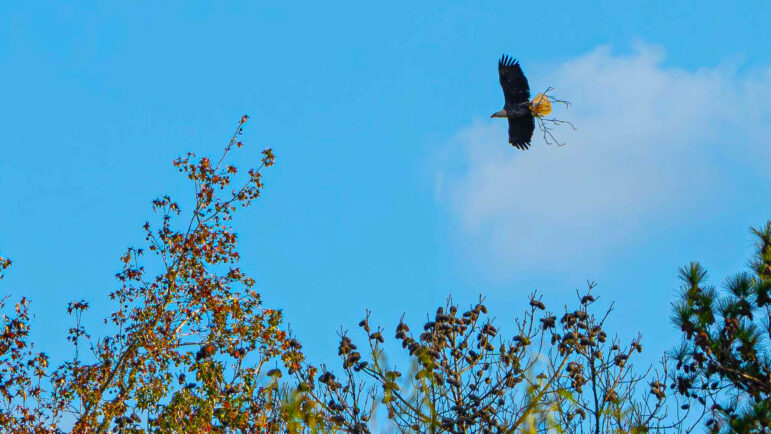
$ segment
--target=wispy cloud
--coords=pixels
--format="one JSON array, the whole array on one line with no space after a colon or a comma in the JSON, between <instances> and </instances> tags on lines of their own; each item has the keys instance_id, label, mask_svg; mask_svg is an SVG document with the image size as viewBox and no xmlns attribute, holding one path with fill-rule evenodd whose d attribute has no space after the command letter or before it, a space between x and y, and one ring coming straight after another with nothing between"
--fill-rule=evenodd
<instances>
[{"instance_id":1,"label":"wispy cloud","mask_svg":"<svg viewBox=\"0 0 771 434\"><path fill-rule=\"evenodd\" d=\"M771 146L764 136L771 119L771 68L739 73L734 65L727 64L691 71L664 66L665 53L659 48L641 46L633 55L615 55L605 46L556 67L551 75L539 81L555 86L560 95L575 102L571 110L557 110L557 115L573 121L579 130L559 129L556 135L568 144L564 147L546 146L536 133L534 147L524 153L507 146L505 122L479 121L461 130L444 150L437 176L437 197L447 208L456 223L458 240L468 254L483 258L494 270L519 270L546 267L567 269L575 258L601 259L623 247L624 241L639 239L657 227L708 213L716 200L730 200L740 186L770 178Z\"/></svg>"}]
</instances>

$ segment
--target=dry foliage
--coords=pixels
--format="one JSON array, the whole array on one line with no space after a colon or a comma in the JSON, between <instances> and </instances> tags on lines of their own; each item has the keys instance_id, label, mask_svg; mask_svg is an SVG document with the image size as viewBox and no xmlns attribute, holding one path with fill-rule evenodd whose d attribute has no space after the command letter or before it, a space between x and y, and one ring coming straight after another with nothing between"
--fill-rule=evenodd
<instances>
[{"instance_id":1,"label":"dry foliage","mask_svg":"<svg viewBox=\"0 0 771 434\"><path fill-rule=\"evenodd\" d=\"M168 195L153 201L157 224L145 223L146 246L127 249L121 260L118 289L110 294L116 306L97 333L82 326L90 304L84 300L71 302L66 309L75 321L67 336L73 347L72 358L52 369L47 354L37 352L29 338L29 301L23 297L11 308L8 297L0 299L2 330L0 337L0 431L7 432L212 432L368 432L385 428L405 432L659 432L690 431L706 416L711 431L762 432L770 427L768 342L771 336L771 223L754 231L759 241L751 273L741 273L727 280L725 297L705 284L706 273L697 263L683 269L683 294L675 309L675 321L684 334L684 344L676 353L673 370L665 359L658 370L635 370L631 361L642 349L640 335L624 344L605 329L613 305L596 316L592 282L571 307L549 312L541 297L531 293L522 317L503 319L515 327L508 331L489 316L483 299L465 309L450 300L416 330L401 320L392 336L405 352L389 363L385 356L387 332L370 324L370 313L359 323L363 336L359 344L342 330L338 348L341 366L337 370L308 363L299 342L283 327L281 311L263 307L255 282L238 267L237 236L231 225L234 214L258 198L263 187L261 170L274 164L272 150L263 151L260 166L243 174L226 160L239 147L245 115L219 158L214 160L189 154L174 161L174 166L193 184L195 195L188 213ZM0 256L0 279L12 262Z\"/></svg>"},{"instance_id":2,"label":"dry foliage","mask_svg":"<svg viewBox=\"0 0 771 434\"><path fill-rule=\"evenodd\" d=\"M589 310L595 301L590 283L589 290L578 299L577 306L558 315L547 311L543 302L533 294L523 318L515 321L516 330L507 336L498 329L482 300L464 311L450 300L416 331L401 320L394 334L410 362L406 368L389 364L384 357L385 330L370 324L369 313L359 324L364 334L362 349L345 333L341 333L338 352L342 369L336 374L325 366L317 379L305 378L304 388L322 405L326 416L348 432L369 433L381 403L391 424L401 432L453 433L515 432L638 432L679 428L680 419L667 422L665 377L666 364L660 373L634 372L631 360L642 348L639 337L622 346L618 339L608 337L603 325L613 306L598 318Z\"/></svg>"},{"instance_id":3,"label":"dry foliage","mask_svg":"<svg viewBox=\"0 0 771 434\"><path fill-rule=\"evenodd\" d=\"M74 358L50 371L46 355L32 352L28 339L29 321L26 299L18 303L13 316L3 316L5 331L0 340L2 410L0 429L9 432L56 432L69 424L74 432L205 432L229 429L274 432L285 431L290 409L275 377L266 376L267 365L277 363L291 370L304 360L297 341L290 338L281 327L281 311L264 308L252 280L238 268L237 236L230 225L234 213L259 197L262 186L261 170L274 164L272 150L264 150L260 166L237 181L238 169L226 163L228 155L243 144L239 139L248 116L243 116L220 158L214 161L189 154L173 164L195 187L195 202L186 216L177 202L166 196L153 201L153 210L159 217L158 227L145 222L146 248L129 248L121 258L123 268L116 276L121 286L110 295L118 307L105 320L106 335L97 337L80 324L89 304L84 301L71 302L66 310L76 319L68 338L74 346ZM159 273L150 276L145 269L147 263ZM11 262L2 258L0 265L4 270Z\"/></svg>"}]
</instances>

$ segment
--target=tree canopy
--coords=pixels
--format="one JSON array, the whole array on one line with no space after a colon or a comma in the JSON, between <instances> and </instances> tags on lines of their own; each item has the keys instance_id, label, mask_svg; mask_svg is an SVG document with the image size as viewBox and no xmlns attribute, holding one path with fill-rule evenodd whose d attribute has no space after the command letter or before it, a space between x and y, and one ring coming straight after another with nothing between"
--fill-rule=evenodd
<instances>
[{"instance_id":1,"label":"tree canopy","mask_svg":"<svg viewBox=\"0 0 771 434\"><path fill-rule=\"evenodd\" d=\"M763 432L770 427L771 251L771 222L753 230L758 248L748 270L727 278L721 290L708 284L706 270L695 262L681 269L682 290L673 306L673 322L683 337L681 345L655 366L635 366L643 347L642 336L619 336L607 326L613 303L600 310L594 282L560 308L548 307L536 292L522 298L522 312L489 312L483 296L468 305L449 298L420 324L407 324L403 317L392 332L373 324L368 310L354 334L340 329L337 362L319 360L304 351L300 337L290 334L279 309L264 306L254 280L239 268L238 238L232 216L258 199L263 188L263 170L275 164L272 149L264 150L256 168L243 171L230 164L229 157L243 146L240 138L248 117L243 115L223 152L215 158L185 155L172 163L193 187L189 210L167 195L152 201L153 218L142 225L146 244L128 248L121 257L116 289L109 295L115 306L98 331L83 326L90 305L87 300L72 301L65 307L73 322L67 338L72 346L71 358L54 367L30 339L30 299L0 298L0 428L5 432L235 432L461 432L686 432L706 428L714 432ZM12 265L11 259L0 257L0 280Z\"/></svg>"}]
</instances>

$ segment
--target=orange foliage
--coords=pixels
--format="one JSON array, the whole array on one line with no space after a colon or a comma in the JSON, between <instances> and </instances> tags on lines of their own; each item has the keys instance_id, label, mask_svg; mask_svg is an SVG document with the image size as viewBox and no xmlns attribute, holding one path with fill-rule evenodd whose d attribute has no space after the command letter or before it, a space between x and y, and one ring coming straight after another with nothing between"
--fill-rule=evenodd
<instances>
[{"instance_id":1,"label":"orange foliage","mask_svg":"<svg viewBox=\"0 0 771 434\"><path fill-rule=\"evenodd\" d=\"M71 302L66 310L76 319L68 338L73 343L74 359L50 371L45 354L33 354L27 339L29 317L26 298L17 305L13 316L3 316L5 331L0 337L0 398L5 404L0 411L0 431L56 432L63 419L74 420L73 432L97 432L131 430L141 426L160 431L206 432L225 428L273 432L285 430L286 420L283 391L261 371L268 363L281 364L290 371L296 371L304 359L299 343L281 329L281 311L262 308L260 296L254 289L255 281L237 266L240 256L237 250L237 237L230 223L235 212L258 198L263 187L261 170L274 164L273 150L264 150L259 168L248 170L243 180L236 180L237 168L224 162L232 150L244 146L239 139L248 116L243 116L222 155L216 160L187 153L172 164L195 185L194 205L183 221L183 207L167 195L152 201L152 210L159 215L157 227L148 222L142 226L151 258L145 258L145 249L130 248L119 258L123 268L116 276L120 287L109 295L118 308L105 319L107 334L94 340L81 325L81 317L89 309L86 301ZM154 258L150 269L159 270L154 276L147 273L145 263ZM0 277L11 261L0 258ZM84 358L83 345L92 353Z\"/></svg>"}]
</instances>

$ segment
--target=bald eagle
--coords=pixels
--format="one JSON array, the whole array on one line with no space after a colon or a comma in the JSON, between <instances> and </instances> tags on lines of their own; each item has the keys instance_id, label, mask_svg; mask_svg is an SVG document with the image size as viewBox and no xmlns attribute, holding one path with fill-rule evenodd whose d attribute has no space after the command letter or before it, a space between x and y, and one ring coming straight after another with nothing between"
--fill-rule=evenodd
<instances>
[{"instance_id":1,"label":"bald eagle","mask_svg":"<svg viewBox=\"0 0 771 434\"><path fill-rule=\"evenodd\" d=\"M507 118L509 126L508 132L509 136L509 143L518 149L525 150L529 148L535 127L535 118L547 115L551 112L551 105L545 94L539 94L531 101L528 81L523 72L518 61L504 54L498 64L499 77L501 86L503 90L505 102L503 109L491 115L491 118Z\"/></svg>"}]
</instances>

